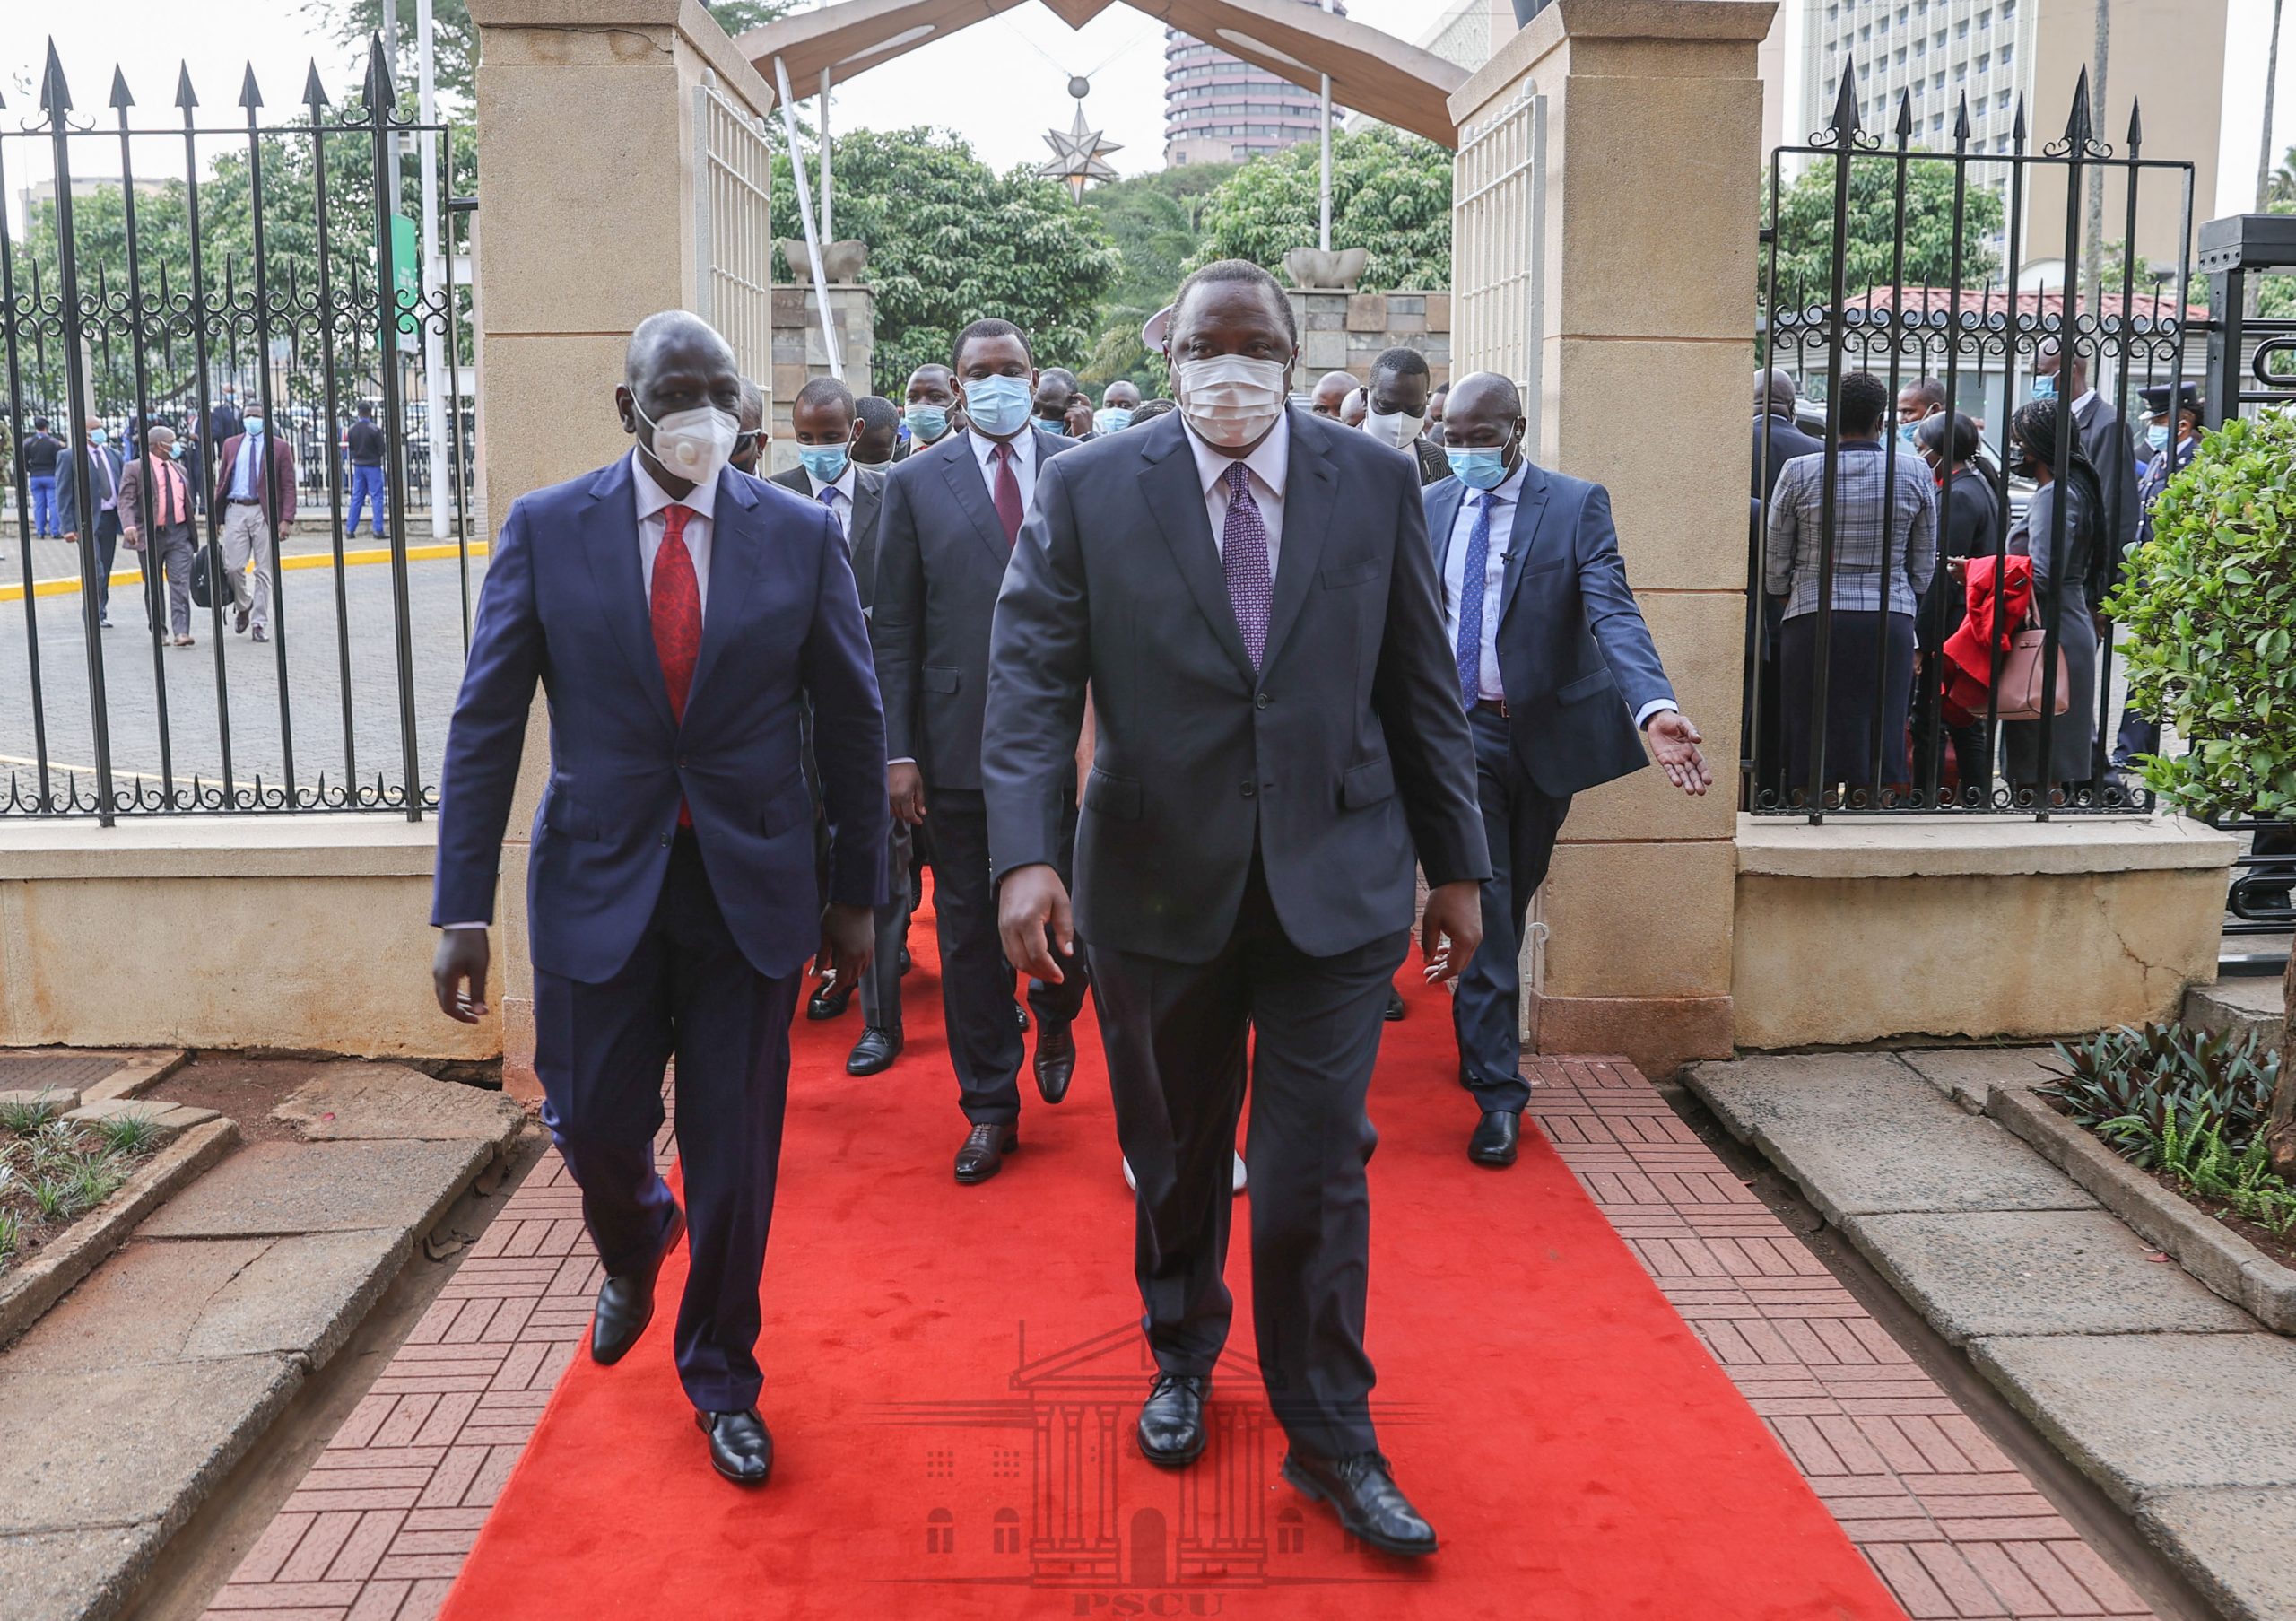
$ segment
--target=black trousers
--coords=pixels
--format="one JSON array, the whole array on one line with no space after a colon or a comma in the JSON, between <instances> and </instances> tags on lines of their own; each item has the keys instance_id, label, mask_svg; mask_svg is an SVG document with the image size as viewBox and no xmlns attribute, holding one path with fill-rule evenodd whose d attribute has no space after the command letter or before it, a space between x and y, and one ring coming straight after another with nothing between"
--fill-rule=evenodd
<instances>
[{"instance_id":1,"label":"black trousers","mask_svg":"<svg viewBox=\"0 0 2296 1621\"><path fill-rule=\"evenodd\" d=\"M762 1381L753 1351L761 1327L760 1282L775 1196L798 975L770 979L754 971L727 929L691 833L680 834L651 919L630 960L612 980L590 984L535 970L536 1068L545 1093L543 1117L581 1191L587 1228L609 1275L634 1270L657 1252L672 1213L672 1195L655 1168L654 1140L665 1117L661 1099L665 1064L675 1056L676 1128L687 1200L691 1269L675 1326L675 1361L688 1398L702 1411L732 1411L755 1406Z\"/></svg>"},{"instance_id":2,"label":"black trousers","mask_svg":"<svg viewBox=\"0 0 2296 1621\"><path fill-rule=\"evenodd\" d=\"M1912 614L1837 609L1833 614L1826 670L1826 708L1822 723L1824 786L1843 785L1855 795L1909 781L1906 741L1910 712L1914 637ZM1816 732L1812 728L1811 699L1819 678L1816 613L1785 619L1779 634L1789 802L1807 795ZM1878 785L1873 778L1876 745L1882 767Z\"/></svg>"},{"instance_id":3,"label":"black trousers","mask_svg":"<svg viewBox=\"0 0 2296 1621\"><path fill-rule=\"evenodd\" d=\"M933 829L935 914L946 1029L963 1112L973 1124L1012 1125L1021 1112L1017 1076L1026 1049L1014 1008L1015 972L1006 960L997 926L997 902L982 792L927 788L928 825ZM1081 940L1074 962L1059 985L1031 981L1029 1003L1039 1024L1073 1021L1082 1010L1089 979ZM1057 868L1065 884L1071 882L1076 813L1072 806L1066 813Z\"/></svg>"},{"instance_id":4,"label":"black trousers","mask_svg":"<svg viewBox=\"0 0 2296 1621\"><path fill-rule=\"evenodd\" d=\"M1375 1373L1363 1347L1370 1217L1366 1167L1377 1141L1365 1102L1381 1035L1387 989L1407 946L1407 930L1332 958L1306 955L1284 934L1256 859L1233 933L1207 963L1178 963L1095 945L1090 952L1121 1147L1137 1179L1135 1263L1150 1347L1159 1367L1175 1373L1209 1377L1227 1340L1233 1303L1223 1278L1231 1207L1231 1155L1248 1072L1253 1109L1247 1142L1257 1350L1271 1406L1295 1448L1323 1458L1348 1457L1377 1446L1368 1403Z\"/></svg>"},{"instance_id":5,"label":"black trousers","mask_svg":"<svg viewBox=\"0 0 2296 1621\"><path fill-rule=\"evenodd\" d=\"M1531 1090L1520 1074L1520 956L1523 930L1530 901L1545 877L1571 799L1541 792L1522 770L1511 746L1505 717L1478 709L1469 715L1478 772L1478 788L1492 877L1481 885L1482 944L1458 979L1452 1013L1463 1070L1481 1111L1522 1112Z\"/></svg>"}]
</instances>

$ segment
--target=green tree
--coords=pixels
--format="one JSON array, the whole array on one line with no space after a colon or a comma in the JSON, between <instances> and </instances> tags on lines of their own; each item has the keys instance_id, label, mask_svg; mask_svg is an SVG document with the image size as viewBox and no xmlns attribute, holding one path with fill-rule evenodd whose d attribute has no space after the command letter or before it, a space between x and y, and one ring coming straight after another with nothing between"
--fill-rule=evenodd
<instances>
[{"instance_id":1,"label":"green tree","mask_svg":"<svg viewBox=\"0 0 2296 1621\"><path fill-rule=\"evenodd\" d=\"M882 389L895 388L918 363L946 360L956 333L973 318L992 316L1011 320L1029 334L1039 365L1078 365L1092 351L1100 301L1120 270L1119 255L1095 212L1074 205L1063 188L1021 166L999 177L954 134L919 127L899 131L856 130L836 138L832 202L837 233L869 244L868 283L875 292L875 380ZM777 155L773 195L775 235L787 240L803 235L786 155ZM798 267L783 266L783 275L801 283Z\"/></svg>"},{"instance_id":2,"label":"green tree","mask_svg":"<svg viewBox=\"0 0 2296 1621\"><path fill-rule=\"evenodd\" d=\"M1820 157L1787 187L1777 204L1777 302L1787 308L1822 305L1831 295L1836 160ZM1895 161L1890 155L1867 153L1851 158L1844 281L1850 297L1892 284L1896 264ZM1955 280L1952 218L1954 182L1950 164L1916 160L1907 164L1902 279L1907 286L1944 286ZM2005 206L1997 190L1974 184L1966 188L1958 280L1964 288L1982 288L2000 272L2000 259L1988 242L2002 228Z\"/></svg>"},{"instance_id":3,"label":"green tree","mask_svg":"<svg viewBox=\"0 0 2296 1621\"><path fill-rule=\"evenodd\" d=\"M1213 192L1237 171L1233 164L1202 164L1167 169L1096 187L1086 194L1085 204L1098 213L1121 255L1121 269L1099 313L1100 335L1079 373L1096 391L1118 379L1131 380L1146 394L1160 392L1164 381L1161 358L1150 354L1139 339L1140 327L1170 300L1203 243L1201 217Z\"/></svg>"},{"instance_id":4,"label":"green tree","mask_svg":"<svg viewBox=\"0 0 2296 1621\"><path fill-rule=\"evenodd\" d=\"M1365 247L1370 255L1361 285L1365 291L1448 287L1451 275L1452 153L1438 144L1382 126L1333 135L1333 242L1337 248ZM1247 164L1212 194L1202 213L1204 241L1187 267L1226 257L1247 259L1280 272L1283 257L1291 248L1317 245L1319 222L1319 154L1317 144L1309 143Z\"/></svg>"}]
</instances>

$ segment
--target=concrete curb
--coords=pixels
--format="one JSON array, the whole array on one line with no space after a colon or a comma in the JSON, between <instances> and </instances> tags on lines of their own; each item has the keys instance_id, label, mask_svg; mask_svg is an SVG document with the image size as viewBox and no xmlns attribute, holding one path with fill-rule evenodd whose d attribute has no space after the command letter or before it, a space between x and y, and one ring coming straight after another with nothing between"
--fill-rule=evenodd
<instances>
[{"instance_id":1,"label":"concrete curb","mask_svg":"<svg viewBox=\"0 0 2296 1621\"><path fill-rule=\"evenodd\" d=\"M2177 1259L2196 1279L2279 1333L2296 1336L2296 1270L2282 1265L2211 1216L2168 1190L2031 1093L1996 1085L1988 1090L1985 1112L2029 1145L2108 1207L2138 1234Z\"/></svg>"},{"instance_id":2,"label":"concrete curb","mask_svg":"<svg viewBox=\"0 0 2296 1621\"><path fill-rule=\"evenodd\" d=\"M126 1059L107 1078L83 1090L81 1100L83 1103L137 1097L172 1075L189 1061L189 1050L178 1048L135 1054Z\"/></svg>"},{"instance_id":3,"label":"concrete curb","mask_svg":"<svg viewBox=\"0 0 2296 1621\"><path fill-rule=\"evenodd\" d=\"M158 1153L85 1222L0 1284L0 1347L11 1343L117 1248L143 1220L175 1193L224 1157L240 1140L236 1122L220 1118L192 1127Z\"/></svg>"}]
</instances>

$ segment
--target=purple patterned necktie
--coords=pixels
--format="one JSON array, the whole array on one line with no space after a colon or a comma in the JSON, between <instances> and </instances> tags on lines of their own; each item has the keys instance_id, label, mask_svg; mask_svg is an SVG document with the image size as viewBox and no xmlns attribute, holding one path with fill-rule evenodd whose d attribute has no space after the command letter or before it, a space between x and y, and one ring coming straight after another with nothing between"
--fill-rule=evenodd
<instances>
[{"instance_id":1,"label":"purple patterned necktie","mask_svg":"<svg viewBox=\"0 0 2296 1621\"><path fill-rule=\"evenodd\" d=\"M1261 664L1270 620L1272 579L1267 533L1259 507L1249 491L1249 469L1239 460L1223 475L1230 490L1222 543L1222 564L1228 593L1251 664L1256 671Z\"/></svg>"}]
</instances>

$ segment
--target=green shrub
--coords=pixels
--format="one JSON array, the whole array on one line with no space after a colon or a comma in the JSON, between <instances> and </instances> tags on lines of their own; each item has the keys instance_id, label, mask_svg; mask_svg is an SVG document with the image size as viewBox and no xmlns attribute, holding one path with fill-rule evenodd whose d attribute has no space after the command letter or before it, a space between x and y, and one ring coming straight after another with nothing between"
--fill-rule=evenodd
<instances>
[{"instance_id":1,"label":"green shrub","mask_svg":"<svg viewBox=\"0 0 2296 1621\"><path fill-rule=\"evenodd\" d=\"M2104 606L2126 633L2125 653L2132 704L2173 725L2190 747L2183 756L2141 756L2146 783L2190 814L2296 817L2296 416L2274 413L2254 421L2234 420L2205 437L2190 464L2170 479L2152 510L2152 540L2130 557L2122 583Z\"/></svg>"},{"instance_id":2,"label":"green shrub","mask_svg":"<svg viewBox=\"0 0 2296 1621\"><path fill-rule=\"evenodd\" d=\"M2261 1133L2251 1137L2244 1151L2229 1147L2222 1120L2202 1123L2188 1130L2180 1129L2173 1104L2157 1131L2135 1116L2115 1122L2129 1137L2143 1141L2149 1161L2188 1190L2221 1201L2245 1218L2283 1236L2296 1231L2296 1188L2270 1170L2267 1142Z\"/></svg>"},{"instance_id":3,"label":"green shrub","mask_svg":"<svg viewBox=\"0 0 2296 1621\"><path fill-rule=\"evenodd\" d=\"M2251 1038L2232 1039L2175 1023L2107 1030L2083 1041L2055 1043L2063 1066L2057 1080L2039 1089L2064 1103L2071 1118L2108 1139L2141 1166L2152 1166L2173 1113L2196 1130L2216 1128L2231 1154L2243 1155L2264 1125L2279 1071L2280 1057Z\"/></svg>"},{"instance_id":4,"label":"green shrub","mask_svg":"<svg viewBox=\"0 0 2296 1621\"><path fill-rule=\"evenodd\" d=\"M46 1093L29 1102L13 1101L0 1104L0 1133L19 1136L29 1136L36 1132L60 1111Z\"/></svg>"}]
</instances>

